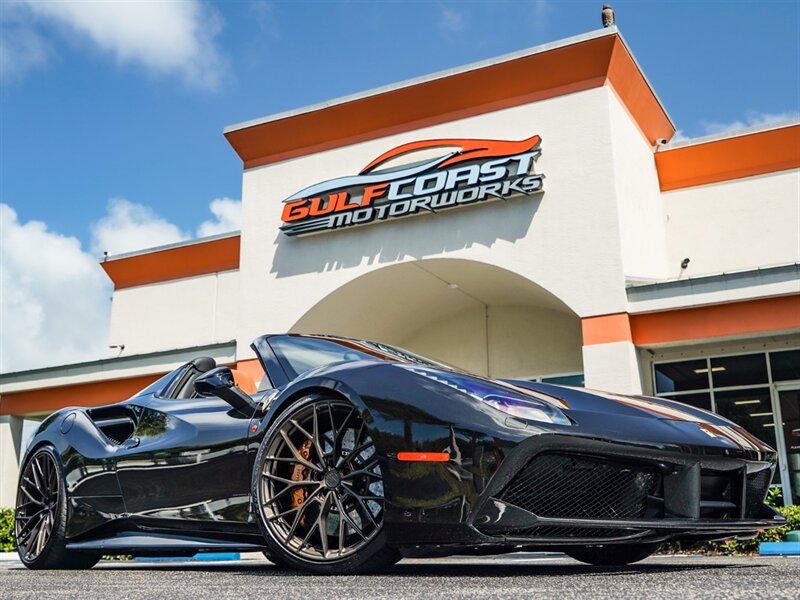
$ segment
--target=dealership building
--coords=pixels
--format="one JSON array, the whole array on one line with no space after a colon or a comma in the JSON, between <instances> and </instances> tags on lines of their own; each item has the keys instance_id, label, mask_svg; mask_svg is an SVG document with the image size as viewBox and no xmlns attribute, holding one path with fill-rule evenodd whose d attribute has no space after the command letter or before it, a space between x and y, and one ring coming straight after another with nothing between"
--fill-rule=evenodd
<instances>
[{"instance_id":1,"label":"dealership building","mask_svg":"<svg viewBox=\"0 0 800 600\"><path fill-rule=\"evenodd\" d=\"M227 127L224 135L243 162L242 231L107 258L100 264L114 284L109 345L124 347L108 359L0 375L0 506L13 505L26 423L64 406L102 404L123 399L187 360L204 355L262 378L249 344L257 335L284 331L335 334L390 343L482 375L532 379L628 393L664 396L720 413L738 422L779 451L778 481L786 499L800 502L800 122L790 122L671 143L676 128L619 32L610 28L316 105Z\"/></svg>"}]
</instances>

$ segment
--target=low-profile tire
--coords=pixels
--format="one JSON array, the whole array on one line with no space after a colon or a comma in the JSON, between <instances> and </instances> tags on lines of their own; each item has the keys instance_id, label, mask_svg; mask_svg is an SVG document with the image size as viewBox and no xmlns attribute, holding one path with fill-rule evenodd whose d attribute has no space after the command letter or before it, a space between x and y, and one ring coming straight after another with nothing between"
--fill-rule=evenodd
<instances>
[{"instance_id":1,"label":"low-profile tire","mask_svg":"<svg viewBox=\"0 0 800 600\"><path fill-rule=\"evenodd\" d=\"M566 549L565 554L581 562L597 566L622 566L640 561L650 556L659 548L660 544L609 544L603 545L577 547Z\"/></svg>"},{"instance_id":2,"label":"low-profile tire","mask_svg":"<svg viewBox=\"0 0 800 600\"><path fill-rule=\"evenodd\" d=\"M89 569L101 559L99 554L78 552L67 550L66 533L68 514L65 480L61 460L52 446L43 446L35 451L25 463L19 480L15 518L15 539L20 560L29 569Z\"/></svg>"},{"instance_id":3,"label":"low-profile tire","mask_svg":"<svg viewBox=\"0 0 800 600\"><path fill-rule=\"evenodd\" d=\"M357 408L341 398L315 395L300 400L285 410L270 427L261 443L253 471L252 491L256 504L260 526L274 563L320 574L350 574L372 572L389 567L401 558L398 551L386 545L386 535L383 527L384 513L383 482L375 445Z\"/></svg>"}]
</instances>

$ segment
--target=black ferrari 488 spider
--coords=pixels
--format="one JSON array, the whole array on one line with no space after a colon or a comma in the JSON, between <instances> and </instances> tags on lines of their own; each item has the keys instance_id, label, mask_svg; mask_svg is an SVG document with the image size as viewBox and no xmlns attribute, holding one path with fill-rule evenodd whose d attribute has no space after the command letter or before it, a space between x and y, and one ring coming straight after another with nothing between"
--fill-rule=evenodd
<instances>
[{"instance_id":1,"label":"black ferrari 488 spider","mask_svg":"<svg viewBox=\"0 0 800 600\"><path fill-rule=\"evenodd\" d=\"M258 338L252 345L265 372L260 386L209 358L198 358L173 371L126 401L94 408L66 408L46 418L31 442L22 466L17 503L16 537L21 559L30 568L89 568L104 554L147 556L188 556L207 551L262 551L276 564L321 573L353 573L385 568L404 557L502 553L523 550L558 550L590 564L626 564L646 558L667 540L695 541L754 535L757 530L781 525L783 519L763 502L774 472L775 452L741 428L719 416L665 399L621 395L519 380L497 380L468 374L394 347L367 341L311 335L272 335Z\"/></svg>"}]
</instances>

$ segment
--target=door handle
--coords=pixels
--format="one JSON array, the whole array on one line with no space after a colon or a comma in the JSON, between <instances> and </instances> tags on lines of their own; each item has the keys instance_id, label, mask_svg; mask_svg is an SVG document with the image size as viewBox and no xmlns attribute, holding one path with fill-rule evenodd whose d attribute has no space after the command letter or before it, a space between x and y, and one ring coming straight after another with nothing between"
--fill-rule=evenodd
<instances>
[{"instance_id":1,"label":"door handle","mask_svg":"<svg viewBox=\"0 0 800 600\"><path fill-rule=\"evenodd\" d=\"M126 449L130 449L138 447L140 443L140 438L136 437L131 437L126 440L122 443L122 447Z\"/></svg>"}]
</instances>

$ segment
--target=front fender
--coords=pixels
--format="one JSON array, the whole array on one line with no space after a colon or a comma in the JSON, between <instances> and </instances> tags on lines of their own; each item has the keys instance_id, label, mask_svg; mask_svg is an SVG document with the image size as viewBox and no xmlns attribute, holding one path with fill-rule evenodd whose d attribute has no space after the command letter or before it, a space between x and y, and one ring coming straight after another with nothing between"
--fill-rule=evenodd
<instances>
[{"instance_id":1,"label":"front fender","mask_svg":"<svg viewBox=\"0 0 800 600\"><path fill-rule=\"evenodd\" d=\"M375 443L383 477L387 523L432 522L463 523L486 485L500 464L507 449L536 432L529 430L517 430L505 425L505 418L465 394L386 363L365 362L336 365L317 370L295 381L271 401L250 439L253 458L271 423L292 403L313 393L333 393L345 398L358 408ZM401 451L448 452L451 458L449 462L403 462L396 458Z\"/></svg>"}]
</instances>

